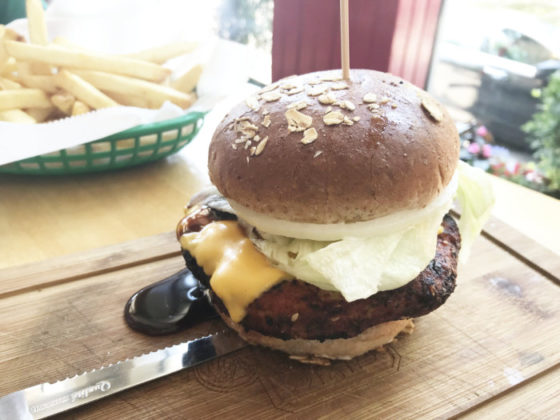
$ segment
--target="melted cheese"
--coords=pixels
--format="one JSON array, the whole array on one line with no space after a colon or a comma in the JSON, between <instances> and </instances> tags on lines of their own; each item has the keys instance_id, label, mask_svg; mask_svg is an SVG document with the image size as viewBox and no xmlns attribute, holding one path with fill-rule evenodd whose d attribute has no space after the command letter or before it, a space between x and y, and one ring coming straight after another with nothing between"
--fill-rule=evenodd
<instances>
[{"instance_id":1,"label":"melted cheese","mask_svg":"<svg viewBox=\"0 0 560 420\"><path fill-rule=\"evenodd\" d=\"M267 258L256 249L253 244L244 234L237 223L233 221L219 221L208 224L199 232L186 233L180 237L181 246L192 255L210 278L211 288L223 302L234 322L240 322L245 316L247 307L264 292L279 282L290 277L288 274L271 266Z\"/></svg>"}]
</instances>

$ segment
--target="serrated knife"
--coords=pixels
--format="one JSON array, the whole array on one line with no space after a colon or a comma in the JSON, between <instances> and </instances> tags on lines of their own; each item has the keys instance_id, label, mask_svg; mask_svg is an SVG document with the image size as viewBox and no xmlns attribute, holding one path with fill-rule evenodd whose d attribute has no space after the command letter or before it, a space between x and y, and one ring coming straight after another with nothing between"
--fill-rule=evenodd
<instances>
[{"instance_id":1,"label":"serrated knife","mask_svg":"<svg viewBox=\"0 0 560 420\"><path fill-rule=\"evenodd\" d=\"M245 347L247 343L240 339L236 333L228 330L216 333L172 346L97 369L56 382L39 384L13 393L0 398L0 419L40 419L78 407L138 385L204 362Z\"/></svg>"}]
</instances>

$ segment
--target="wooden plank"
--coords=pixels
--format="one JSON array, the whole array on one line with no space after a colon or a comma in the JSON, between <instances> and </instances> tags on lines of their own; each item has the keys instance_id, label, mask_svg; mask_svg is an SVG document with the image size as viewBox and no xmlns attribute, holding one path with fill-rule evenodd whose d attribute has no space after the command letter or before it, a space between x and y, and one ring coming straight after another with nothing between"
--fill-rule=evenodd
<instances>
[{"instance_id":1,"label":"wooden plank","mask_svg":"<svg viewBox=\"0 0 560 420\"><path fill-rule=\"evenodd\" d=\"M0 395L10 391L5 388L11 381L15 388L27 387L34 382L53 381L87 370L183 341L188 338L207 334L212 329L223 329L222 325L210 328L198 326L185 333L158 338L154 338L133 332L126 327L122 314L125 303L135 291L175 272L184 267L184 262L180 255L139 265L129 265L117 270L95 275L42 289L34 290L0 299L0 369L1 375Z\"/></svg>"},{"instance_id":2,"label":"wooden plank","mask_svg":"<svg viewBox=\"0 0 560 420\"><path fill-rule=\"evenodd\" d=\"M36 177L0 174L0 269L28 263L32 263L72 253L108 246L173 230L183 215L183 208L190 196L201 189L207 181L207 144L215 127L227 109L220 115L220 110L228 103L217 106L218 110L207 118L197 139L177 154L149 165L142 165L122 171L112 171L61 177Z\"/></svg>"},{"instance_id":3,"label":"wooden plank","mask_svg":"<svg viewBox=\"0 0 560 420\"><path fill-rule=\"evenodd\" d=\"M560 256L548 248L543 246L534 240L493 216L492 215L485 225L481 234L483 236L516 258L529 266L550 280L560 285ZM450 211L455 220L460 218L460 212L456 207Z\"/></svg>"},{"instance_id":4,"label":"wooden plank","mask_svg":"<svg viewBox=\"0 0 560 420\"><path fill-rule=\"evenodd\" d=\"M493 211L494 216L525 235L535 240L541 245L555 252L560 257L560 217L560 200L502 178L485 173L487 180L492 184L496 200Z\"/></svg>"},{"instance_id":5,"label":"wooden plank","mask_svg":"<svg viewBox=\"0 0 560 420\"><path fill-rule=\"evenodd\" d=\"M553 420L558 418L560 414L560 364L548 371L544 372L545 374L538 375L535 379L519 386L513 387L504 394L490 400L460 416L462 420L475 420L483 418L492 419L500 418L515 419Z\"/></svg>"},{"instance_id":6,"label":"wooden plank","mask_svg":"<svg viewBox=\"0 0 560 420\"><path fill-rule=\"evenodd\" d=\"M358 418L431 418L458 415L512 388L513 384L526 382L560 364L560 288L486 239L481 238L476 242L469 265L461 268L457 290L441 309L418 320L415 333L388 346L385 352L373 352L349 362L337 362L327 368L303 365L289 360L285 355L259 348L249 347L233 354L98 402L71 413L67 418L167 418L185 415L196 418L234 417L242 413L246 418L340 416ZM149 337L130 331L122 319L122 310L127 299L134 291L181 268L184 262L178 255L152 261L146 260L41 289L24 291L0 299L0 395L42 382L55 380L223 328L223 324L217 321L201 325L182 333L164 337ZM149 249L156 247L148 238L138 242ZM74 268L76 263L70 259L66 262Z\"/></svg>"},{"instance_id":7,"label":"wooden plank","mask_svg":"<svg viewBox=\"0 0 560 420\"><path fill-rule=\"evenodd\" d=\"M174 232L169 232L138 240L131 241L124 243L46 260L42 262L7 268L0 270L0 298L27 291L51 286L106 272L120 269L131 265L142 264L180 254L180 247L176 241Z\"/></svg>"},{"instance_id":8,"label":"wooden plank","mask_svg":"<svg viewBox=\"0 0 560 420\"><path fill-rule=\"evenodd\" d=\"M495 217L491 217L489 221L484 228L483 235L503 249L507 251L542 274L546 277L560 285L560 256L548 249L543 247L535 241L506 224Z\"/></svg>"}]
</instances>

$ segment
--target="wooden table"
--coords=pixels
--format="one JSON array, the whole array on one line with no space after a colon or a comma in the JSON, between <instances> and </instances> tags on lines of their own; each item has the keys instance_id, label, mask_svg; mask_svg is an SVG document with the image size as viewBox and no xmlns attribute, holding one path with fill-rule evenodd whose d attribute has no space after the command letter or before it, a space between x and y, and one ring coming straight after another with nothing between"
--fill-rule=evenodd
<instances>
[{"instance_id":1,"label":"wooden table","mask_svg":"<svg viewBox=\"0 0 560 420\"><path fill-rule=\"evenodd\" d=\"M338 362L327 368L306 367L268 350L251 348L110 398L73 413L83 417L155 418L182 415L186 417L300 417L337 416L409 418L463 416L470 418L558 418L560 411L560 201L492 177L498 199L493 219L475 245L469 265L461 269L457 291L443 308L417 321L417 332L387 347L385 352L374 352L350 362ZM196 140L177 155L158 163L113 173L57 178L0 176L0 373L0 395L47 380L51 381L187 339L220 325L202 325L186 333L160 338L145 337L128 330L121 318L123 304L133 291L183 266L172 232L190 195L206 183L206 149L212 128L229 106L227 102L214 110Z\"/></svg>"}]
</instances>

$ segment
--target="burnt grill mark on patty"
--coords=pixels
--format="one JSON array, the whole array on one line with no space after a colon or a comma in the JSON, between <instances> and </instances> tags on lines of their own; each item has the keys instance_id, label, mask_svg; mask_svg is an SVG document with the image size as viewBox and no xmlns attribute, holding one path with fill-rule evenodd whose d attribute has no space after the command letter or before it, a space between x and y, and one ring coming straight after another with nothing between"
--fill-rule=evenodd
<instances>
[{"instance_id":1,"label":"burnt grill mark on patty","mask_svg":"<svg viewBox=\"0 0 560 420\"><path fill-rule=\"evenodd\" d=\"M262 334L283 339L291 339L295 338L320 340L352 337L377 324L395 320L418 317L433 311L444 303L454 290L457 271L457 262L460 245L460 236L456 221L447 214L442 221L443 231L438 236L435 258L428 265L416 278L398 289L379 292L368 298L347 302L339 292L323 290L299 280L287 280L272 287L249 305L246 316L240 323L247 330L254 330ZM189 222L179 224L178 235L190 231L189 225L200 231L204 224L223 219L234 220L235 216L227 213L211 210L207 211L202 210L193 214ZM209 278L188 252L182 251L187 266L202 283L208 286ZM211 292L211 300L221 312L227 314L227 310L218 296ZM292 322L291 315L298 312L297 322Z\"/></svg>"}]
</instances>

